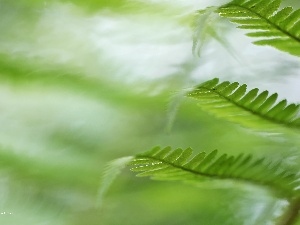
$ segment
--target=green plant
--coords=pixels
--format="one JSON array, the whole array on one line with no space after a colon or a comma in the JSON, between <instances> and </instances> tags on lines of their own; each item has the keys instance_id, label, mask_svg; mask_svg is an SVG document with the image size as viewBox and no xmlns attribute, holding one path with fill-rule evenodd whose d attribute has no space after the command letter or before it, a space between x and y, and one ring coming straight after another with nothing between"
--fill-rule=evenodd
<instances>
[{"instance_id":1,"label":"green plant","mask_svg":"<svg viewBox=\"0 0 300 225\"><path fill-rule=\"evenodd\" d=\"M138 172L138 176L149 176L154 179L163 180L178 180L188 182L196 185L200 182L217 181L220 186L227 181L233 181L265 187L278 199L285 199L288 203L280 214L268 220L259 221L258 224L266 224L271 221L277 225L291 225L299 223L300 198L299 191L299 177L297 168L287 164L282 160L275 160L271 157L267 156L257 159L255 155L250 153L237 155L232 155L220 146L221 156L216 150L209 153L201 152L191 157L193 151L189 148L184 150L180 149L173 150L169 147L165 148L155 148L147 152L121 160L123 163L110 167L103 182L105 187L101 189L101 196L106 190L108 185L119 171L116 167L122 167L126 164L130 165L132 171ZM240 125L248 131L266 135L266 139L274 137L287 137L288 141L299 145L299 135L300 121L299 112L300 104L287 104L286 100L277 101L278 94L269 95L268 91L259 92L257 88L247 91L247 86L234 82L227 81L219 83L218 78L202 83L193 90L187 93L187 96L195 98L202 111L212 114L223 119ZM235 23L239 24L238 28L250 30L247 36L261 38L253 44L260 45L268 45L296 56L300 56L300 10L293 11L293 7L287 7L280 9L281 0L234 0L229 3L218 7L211 7L206 10L201 10L199 14L207 16L213 13L217 13ZM206 26L207 34L219 40L221 36L213 27ZM199 33L195 37L194 50L196 45L202 47L206 37L202 36L198 39ZM234 141L230 144L235 145ZM232 188L236 188L233 184Z\"/></svg>"},{"instance_id":2,"label":"green plant","mask_svg":"<svg viewBox=\"0 0 300 225\"><path fill-rule=\"evenodd\" d=\"M0 224L45 225L183 225L254 225L287 224L298 217L298 175L300 159L298 105L289 103L299 101L299 56L298 11L286 6L300 7L299 0L285 0L279 8L279 1L246 1L214 0L215 7L199 10L213 4L211 0L163 0L0 0L0 219ZM104 174L102 186L99 181L106 164L111 161ZM252 45L250 41L258 41L266 47ZM235 29L236 24L249 29ZM136 178L135 173L144 176L148 177ZM256 38L245 36L246 31ZM149 177L161 180L154 182Z\"/></svg>"}]
</instances>

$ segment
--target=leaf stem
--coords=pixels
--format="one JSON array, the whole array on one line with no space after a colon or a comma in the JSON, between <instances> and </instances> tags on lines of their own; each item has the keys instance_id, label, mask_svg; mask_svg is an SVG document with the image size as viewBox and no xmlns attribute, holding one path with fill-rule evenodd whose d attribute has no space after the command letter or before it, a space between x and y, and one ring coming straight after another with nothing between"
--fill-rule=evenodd
<instances>
[{"instance_id":1,"label":"leaf stem","mask_svg":"<svg viewBox=\"0 0 300 225\"><path fill-rule=\"evenodd\" d=\"M300 207L300 197L297 197L297 198L291 201L287 209L284 214L283 214L281 218L276 225L294 225L296 222L298 218Z\"/></svg>"}]
</instances>

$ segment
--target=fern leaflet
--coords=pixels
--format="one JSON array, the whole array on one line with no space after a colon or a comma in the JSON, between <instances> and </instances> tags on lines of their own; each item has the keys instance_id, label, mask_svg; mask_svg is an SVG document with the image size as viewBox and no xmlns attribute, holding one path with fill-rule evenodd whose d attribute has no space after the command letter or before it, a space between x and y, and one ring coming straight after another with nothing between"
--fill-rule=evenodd
<instances>
[{"instance_id":1,"label":"fern leaflet","mask_svg":"<svg viewBox=\"0 0 300 225\"><path fill-rule=\"evenodd\" d=\"M293 55L300 56L300 9L294 11L292 7L286 7L279 10L281 0L233 0L232 2L220 7L217 11L219 12L220 16L228 18L231 22L241 24L237 27L243 29L256 30L247 34L248 36L261 38L261 40L255 41L254 44L261 45L268 45L289 53Z\"/></svg>"},{"instance_id":2,"label":"fern leaflet","mask_svg":"<svg viewBox=\"0 0 300 225\"><path fill-rule=\"evenodd\" d=\"M267 163L265 159L261 159L255 160L249 155L228 156L226 153L218 156L217 149L208 154L204 152L199 153L193 157L191 157L193 151L189 148L185 150L180 149L172 150L170 147L162 148L157 147L147 152L139 155L137 155L130 163L132 171L139 172L138 176L151 176L153 179L166 180L198 181L216 179L227 179L235 181L244 181L260 185L268 186L282 193L286 196L289 196L297 191L298 182L296 180L296 175L281 169L279 163Z\"/></svg>"},{"instance_id":3,"label":"fern leaflet","mask_svg":"<svg viewBox=\"0 0 300 225\"><path fill-rule=\"evenodd\" d=\"M233 122L236 122L248 127L257 128L269 131L277 124L285 125L289 127L300 128L299 110L300 106L299 104L293 104L287 105L287 101L283 100L276 104L275 103L278 96L276 93L269 96L268 91L264 91L258 94L259 90L256 88L247 92L247 85L241 85L237 82L231 83L227 81L220 83L218 78L215 78L199 85L196 89L189 93L188 96L193 97L200 101L199 105L202 109Z\"/></svg>"}]
</instances>

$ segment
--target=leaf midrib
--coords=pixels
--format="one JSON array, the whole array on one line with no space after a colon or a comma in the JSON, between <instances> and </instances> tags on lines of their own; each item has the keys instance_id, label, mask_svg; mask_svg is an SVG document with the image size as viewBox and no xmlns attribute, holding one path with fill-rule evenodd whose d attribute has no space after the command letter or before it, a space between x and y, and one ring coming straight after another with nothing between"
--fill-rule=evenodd
<instances>
[{"instance_id":1,"label":"leaf midrib","mask_svg":"<svg viewBox=\"0 0 300 225\"><path fill-rule=\"evenodd\" d=\"M297 124L293 123L294 119L293 119L289 122L290 121L285 122L281 120L278 120L274 118L269 117L265 115L250 109L251 108L247 108L247 107L232 100L226 96L221 94L221 93L215 90L209 88L203 87L198 87L204 89L206 89L205 90L213 92L217 94L221 97L230 102L236 106L245 110L266 120L273 123L275 122L276 124L281 125L287 127L294 127L299 128L299 126ZM240 98L240 99L246 95L245 93L245 95ZM274 107L274 105L270 107ZM288 105L285 107L286 108Z\"/></svg>"},{"instance_id":2,"label":"leaf midrib","mask_svg":"<svg viewBox=\"0 0 300 225\"><path fill-rule=\"evenodd\" d=\"M275 185L277 184L271 181L265 181L265 182L253 179L248 179L240 177L228 176L226 176L222 177L217 175L206 173L204 173L187 168L184 167L179 165L173 164L172 163L160 158L155 158L155 156L144 155L140 155L135 157L138 159L139 158L146 158L159 161L175 168L186 171L198 176L201 176L223 180L235 180L257 185L259 186L268 187L278 193L279 189L281 194L281 195L288 196L286 197L293 196L293 190L289 189L288 187L284 187L281 185ZM287 194L286 190L287 191L289 192Z\"/></svg>"},{"instance_id":3,"label":"leaf midrib","mask_svg":"<svg viewBox=\"0 0 300 225\"><path fill-rule=\"evenodd\" d=\"M274 27L278 30L292 39L293 39L297 42L300 43L300 38L297 37L287 31L283 29L278 25L267 18L263 16L255 11L254 11L250 8L248 8L242 5L234 4L230 3L220 8L225 8L229 6L234 6L247 10L252 13L256 15L263 20L264 20L269 24ZM278 11L278 10L274 12L277 13Z\"/></svg>"}]
</instances>

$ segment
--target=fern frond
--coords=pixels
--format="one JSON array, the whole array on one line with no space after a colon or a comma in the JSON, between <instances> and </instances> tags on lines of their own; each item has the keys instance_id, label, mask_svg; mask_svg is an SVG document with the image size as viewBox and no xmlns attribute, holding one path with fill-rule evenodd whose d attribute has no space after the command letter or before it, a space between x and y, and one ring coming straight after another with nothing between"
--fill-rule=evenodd
<instances>
[{"instance_id":1,"label":"fern frond","mask_svg":"<svg viewBox=\"0 0 300 225\"><path fill-rule=\"evenodd\" d=\"M220 83L218 77L201 84L194 90L187 95L196 98L200 102L199 106L204 110L212 113L219 117L221 117L233 122L236 122L245 126L267 130L274 128L274 125L279 124L284 125L289 127L300 128L300 121L299 112L300 104L293 104L287 105L287 101L283 100L276 104L276 102L278 95L276 94L269 95L269 91L264 91L258 94L259 90L256 88L247 92L247 84L240 85L237 82L231 83L227 81Z\"/></svg>"},{"instance_id":2,"label":"fern frond","mask_svg":"<svg viewBox=\"0 0 300 225\"><path fill-rule=\"evenodd\" d=\"M179 149L173 150L169 147L163 148L156 147L148 152L138 155L130 162L131 170L140 173L136 176L149 176L154 179L165 180L199 181L217 179L226 179L236 181L242 181L260 185L268 186L277 191L282 192L286 195L294 194L297 190L298 183L296 180L296 175L281 169L279 163L269 163L264 159L254 159L249 155L228 156L227 154L218 155L217 149L208 154L204 152L199 153L191 158L193 151L189 148L185 150Z\"/></svg>"},{"instance_id":3,"label":"fern frond","mask_svg":"<svg viewBox=\"0 0 300 225\"><path fill-rule=\"evenodd\" d=\"M102 183L98 191L96 206L99 207L103 204L102 203L104 195L111 185L115 179L126 165L128 163L134 158L130 156L131 157L125 157L114 160L108 163L105 171L102 178Z\"/></svg>"},{"instance_id":4,"label":"fern frond","mask_svg":"<svg viewBox=\"0 0 300 225\"><path fill-rule=\"evenodd\" d=\"M255 30L248 33L247 35L253 37L262 38L259 40L254 42L254 44L261 45L268 45L289 53L293 55L300 56L300 9L294 11L292 7L286 7L279 10L281 0L233 0L232 2L220 7L217 11L219 12L220 16L228 18L231 22L239 24L238 28L244 29Z\"/></svg>"},{"instance_id":5,"label":"fern frond","mask_svg":"<svg viewBox=\"0 0 300 225\"><path fill-rule=\"evenodd\" d=\"M195 24L195 31L193 37L193 53L198 55L200 57L203 47L205 43L212 39L214 39L227 49L230 50L229 46L228 48L229 43L227 43L225 39L220 36L220 32L217 32L216 18L219 18L215 15L214 11L218 8L214 7L208 7L207 9L198 11L198 13L196 17L194 22Z\"/></svg>"},{"instance_id":6,"label":"fern frond","mask_svg":"<svg viewBox=\"0 0 300 225\"><path fill-rule=\"evenodd\" d=\"M239 60L235 51L231 45L225 37L224 39L224 33L227 28L219 26L220 22L220 17L214 13L219 7L209 7L203 10L199 10L196 15L194 22L194 26L195 30L193 36L193 48L192 46L193 53L200 57L202 54L203 49L205 45L212 40L214 40L222 46L231 56L237 60Z\"/></svg>"}]
</instances>

